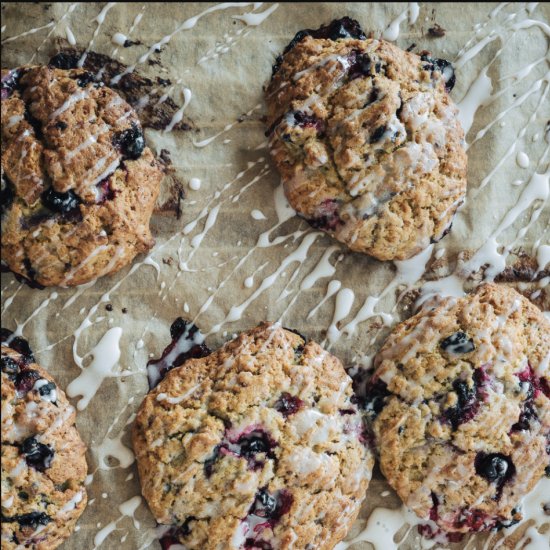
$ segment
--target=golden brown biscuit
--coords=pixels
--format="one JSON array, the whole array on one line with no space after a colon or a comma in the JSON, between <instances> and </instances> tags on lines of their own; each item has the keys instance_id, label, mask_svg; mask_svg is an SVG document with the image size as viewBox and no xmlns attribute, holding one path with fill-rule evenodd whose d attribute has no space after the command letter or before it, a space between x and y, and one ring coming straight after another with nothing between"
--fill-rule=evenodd
<instances>
[{"instance_id":1,"label":"golden brown biscuit","mask_svg":"<svg viewBox=\"0 0 550 550\"><path fill-rule=\"evenodd\" d=\"M171 371L143 401L134 426L133 439L143 493L158 523L173 525L166 542L179 543L190 549L242 548L331 549L344 537L356 517L370 479L373 459L365 440L361 416L352 401L351 381L338 360L313 342L306 343L302 337L277 325L263 324L226 344L219 350L203 358L189 360ZM184 340L169 347L172 358L184 347Z\"/></svg>"},{"instance_id":2,"label":"golden brown biscuit","mask_svg":"<svg viewBox=\"0 0 550 550\"><path fill-rule=\"evenodd\" d=\"M12 271L39 285L79 285L102 275L114 272L126 265L139 253L147 250L155 243L148 228L163 172L146 144L135 112L117 93L95 80L93 75L81 69L62 70L51 66L32 66L2 72L2 259Z\"/></svg>"},{"instance_id":3,"label":"golden brown biscuit","mask_svg":"<svg viewBox=\"0 0 550 550\"><path fill-rule=\"evenodd\" d=\"M9 343L1 347L2 438L1 457L2 509L2 549L28 548L38 550L48 550L56 548L71 534L86 505L87 496L84 484L87 471L85 456L86 449L75 427L75 410L68 402L63 391L57 386L49 374L36 364L25 342L3 332Z\"/></svg>"},{"instance_id":4,"label":"golden brown biscuit","mask_svg":"<svg viewBox=\"0 0 550 550\"><path fill-rule=\"evenodd\" d=\"M281 174L286 195L292 207L314 227L326 231L353 250L371 255L381 260L406 259L443 237L449 229L456 211L464 199L466 188L466 158L463 132L457 119L457 111L448 93L454 83L453 68L447 61L409 53L383 40L367 39L355 21L346 17L320 29L300 31L273 67L273 75L265 94L268 110L267 124L272 157Z\"/></svg>"},{"instance_id":5,"label":"golden brown biscuit","mask_svg":"<svg viewBox=\"0 0 550 550\"><path fill-rule=\"evenodd\" d=\"M522 517L520 502L549 468L550 456L550 323L538 308L511 288L490 284L481 287L475 294L460 299L448 298L438 305L426 308L410 319L396 327L375 358L376 369L365 399L368 414L375 418L373 426L380 457L381 470L406 505L418 515L450 533L462 533L487 530L515 522ZM433 534L432 529L425 527L426 534Z\"/></svg>"}]
</instances>

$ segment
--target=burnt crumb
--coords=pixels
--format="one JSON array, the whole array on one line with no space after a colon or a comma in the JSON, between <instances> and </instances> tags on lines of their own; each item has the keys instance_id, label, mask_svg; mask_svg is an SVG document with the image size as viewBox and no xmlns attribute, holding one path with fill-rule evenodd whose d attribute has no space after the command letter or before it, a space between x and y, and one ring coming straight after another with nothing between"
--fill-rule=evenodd
<instances>
[{"instance_id":1,"label":"burnt crumb","mask_svg":"<svg viewBox=\"0 0 550 550\"><path fill-rule=\"evenodd\" d=\"M129 39L126 39L123 45L124 48L128 48L135 45L140 45L143 43L140 41L133 41Z\"/></svg>"},{"instance_id":2,"label":"burnt crumb","mask_svg":"<svg viewBox=\"0 0 550 550\"><path fill-rule=\"evenodd\" d=\"M105 307L106 310L110 312L114 311L113 310L113 308L112 304L107 304Z\"/></svg>"},{"instance_id":3,"label":"burnt crumb","mask_svg":"<svg viewBox=\"0 0 550 550\"><path fill-rule=\"evenodd\" d=\"M173 99L168 98L162 102L158 102L163 94L162 88L170 85L170 81L160 77L153 79L145 77L134 71L112 84L111 79L124 72L127 66L105 55L90 51L87 55L82 68L94 75L101 73L101 80L108 86L116 90L137 112L143 127L158 130L163 130L170 124L174 115L181 106L175 103ZM63 69L75 68L82 55L84 50L66 47L66 43L60 40L57 45L60 51L50 59L49 65L55 67ZM188 131L194 127L193 123L189 118L185 118L174 126L174 130ZM145 105L138 103L146 96L150 99ZM153 63L160 65L160 61Z\"/></svg>"},{"instance_id":4,"label":"burnt crumb","mask_svg":"<svg viewBox=\"0 0 550 550\"><path fill-rule=\"evenodd\" d=\"M127 308L125 307L122 308L122 313L125 314L128 312Z\"/></svg>"},{"instance_id":5,"label":"burnt crumb","mask_svg":"<svg viewBox=\"0 0 550 550\"><path fill-rule=\"evenodd\" d=\"M417 45L416 43L412 43L406 50L407 52L411 52L416 46Z\"/></svg>"},{"instance_id":6,"label":"burnt crumb","mask_svg":"<svg viewBox=\"0 0 550 550\"><path fill-rule=\"evenodd\" d=\"M437 38L444 37L446 34L446 30L439 25L439 24L435 23L434 26L429 28L428 31L428 36L429 36L433 38Z\"/></svg>"},{"instance_id":7,"label":"burnt crumb","mask_svg":"<svg viewBox=\"0 0 550 550\"><path fill-rule=\"evenodd\" d=\"M166 149L161 149L159 157L162 162L167 166L171 165L172 163L170 153L170 151Z\"/></svg>"},{"instance_id":8,"label":"burnt crumb","mask_svg":"<svg viewBox=\"0 0 550 550\"><path fill-rule=\"evenodd\" d=\"M173 263L173 259L170 257L166 258L162 258L162 260L163 264L171 266Z\"/></svg>"},{"instance_id":9,"label":"burnt crumb","mask_svg":"<svg viewBox=\"0 0 550 550\"><path fill-rule=\"evenodd\" d=\"M508 266L495 278L495 282L536 282L550 276L550 268L539 270L537 259L523 252L518 252L518 258L513 264Z\"/></svg>"}]
</instances>

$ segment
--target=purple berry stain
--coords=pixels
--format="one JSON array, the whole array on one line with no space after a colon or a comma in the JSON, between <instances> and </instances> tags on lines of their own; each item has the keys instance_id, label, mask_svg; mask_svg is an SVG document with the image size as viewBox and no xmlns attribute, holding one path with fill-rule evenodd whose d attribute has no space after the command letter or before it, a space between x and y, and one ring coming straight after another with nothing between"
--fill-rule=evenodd
<instances>
[{"instance_id":1,"label":"purple berry stain","mask_svg":"<svg viewBox=\"0 0 550 550\"><path fill-rule=\"evenodd\" d=\"M274 408L279 412L285 417L292 415L299 411L304 405L304 402L296 396L294 396L287 392L283 392L275 404Z\"/></svg>"},{"instance_id":2,"label":"purple berry stain","mask_svg":"<svg viewBox=\"0 0 550 550\"><path fill-rule=\"evenodd\" d=\"M327 199L322 202L317 211L315 218L309 219L306 221L314 228L326 231L334 231L342 222L339 216L340 202L339 200L331 199Z\"/></svg>"},{"instance_id":3,"label":"purple berry stain","mask_svg":"<svg viewBox=\"0 0 550 550\"><path fill-rule=\"evenodd\" d=\"M156 359L150 360L147 364L147 372L150 390L158 385L158 384L170 370L181 365L186 361L190 359L204 357L210 354L211 352L204 342L204 337L197 326L187 321L180 317L175 320L170 329L172 341L164 350L160 359Z\"/></svg>"}]
</instances>

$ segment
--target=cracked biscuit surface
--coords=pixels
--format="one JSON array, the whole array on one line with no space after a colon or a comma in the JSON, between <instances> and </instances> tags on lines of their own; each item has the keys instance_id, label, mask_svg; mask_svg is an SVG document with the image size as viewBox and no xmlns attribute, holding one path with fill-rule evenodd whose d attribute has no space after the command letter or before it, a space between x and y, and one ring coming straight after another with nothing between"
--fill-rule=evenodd
<instances>
[{"instance_id":1,"label":"cracked biscuit surface","mask_svg":"<svg viewBox=\"0 0 550 550\"><path fill-rule=\"evenodd\" d=\"M29 66L2 72L2 235L1 240L2 258L10 270L36 284L46 286L70 286L82 284L102 275L117 271L155 244L148 227L163 174L162 169L145 143L140 123L133 109L118 94L95 79L94 75L82 69L60 69L53 66Z\"/></svg>"},{"instance_id":2,"label":"cracked biscuit surface","mask_svg":"<svg viewBox=\"0 0 550 550\"><path fill-rule=\"evenodd\" d=\"M85 456L86 449L75 427L75 410L68 402L63 391L57 386L49 374L34 362L32 355L19 338L8 337L9 345L2 343L1 354L2 431L1 464L2 504L2 548L9 550L19 548L29 548L35 550L49 550L57 547L71 534L86 505L87 499L84 483L87 471Z\"/></svg>"},{"instance_id":3,"label":"cracked biscuit surface","mask_svg":"<svg viewBox=\"0 0 550 550\"><path fill-rule=\"evenodd\" d=\"M376 356L374 374L366 393L365 402L368 415L374 419L373 426L382 472L407 506L419 516L434 523L424 528L427 535L440 528L449 533L462 533L487 530L508 525L522 518L520 501L550 469L550 323L536 306L511 288L489 284L480 287L475 294L461 298L447 298L434 306L428 306L395 329Z\"/></svg>"},{"instance_id":4,"label":"cracked biscuit surface","mask_svg":"<svg viewBox=\"0 0 550 550\"><path fill-rule=\"evenodd\" d=\"M278 59L265 94L268 111L267 123L272 157L281 175L286 195L292 207L314 227L324 230L353 250L371 255L381 260L403 260L416 254L449 231L456 210L463 202L466 189L466 158L463 132L457 119L457 111L448 93L454 84L454 74L451 64L446 61L404 51L384 40L367 39L356 21L345 17L319 29L300 31Z\"/></svg>"},{"instance_id":5,"label":"cracked biscuit surface","mask_svg":"<svg viewBox=\"0 0 550 550\"><path fill-rule=\"evenodd\" d=\"M145 399L138 413L134 427L133 438L143 494L158 523L174 526L166 536L168 541L192 549L242 548L283 549L330 549L344 537L356 517L370 479L373 459L364 439L362 418L352 400L351 381L339 361L315 343L277 325L263 324L230 342L206 357L188 360L181 367L173 369Z\"/></svg>"}]
</instances>

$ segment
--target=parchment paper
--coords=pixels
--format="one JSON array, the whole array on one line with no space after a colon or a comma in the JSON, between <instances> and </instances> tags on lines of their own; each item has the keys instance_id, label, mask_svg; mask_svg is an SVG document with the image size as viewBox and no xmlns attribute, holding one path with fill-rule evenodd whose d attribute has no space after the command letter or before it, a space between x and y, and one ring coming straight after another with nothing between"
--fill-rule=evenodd
<instances>
[{"instance_id":1,"label":"parchment paper","mask_svg":"<svg viewBox=\"0 0 550 550\"><path fill-rule=\"evenodd\" d=\"M304 240L298 231L314 232L294 216L272 232L269 237L294 235L271 247L254 249L260 234L278 224L274 195L280 180L270 163L264 135L262 86L270 76L272 61L300 28L315 28L345 14L358 19L365 31L378 35L407 8L407 4L295 3L282 4L257 27L231 16L266 11L272 4L235 6L205 15L192 29L176 33L168 44L135 69L144 76L168 78L175 86L168 89L178 107L183 104L183 86L193 92L184 114L191 130L168 132L147 130L149 145L158 152L168 150L174 172L164 183L163 198L152 224L157 243L151 260L130 273L130 266L115 276L102 278L84 290L70 289L33 290L16 282L11 274L2 274L3 325L14 330L19 322L40 363L52 373L63 389L81 373L73 359L73 344L79 356L86 356L111 327L121 327L120 358L113 372L119 376L106 378L86 409L78 413L78 427L88 447L89 473L96 472L89 490L89 505L79 522L79 529L62 547L66 549L94 549L94 536L113 520L116 528L102 543L102 549L136 549L147 545L154 522L143 500L135 514L140 530L117 507L139 493L135 463L123 468L108 452L131 461L117 442L130 448L128 424L147 389L144 367L149 355L158 356L169 341L169 325L178 316L193 318L206 300L223 283L209 308L197 321L205 333L223 320L232 306L242 303ZM480 248L522 195L523 187L511 185L516 180L528 181L534 171L544 172L546 141L541 138L550 113L548 99L539 104L545 83L491 127L486 136L469 149L469 196L451 231L435 249L445 249L441 259L429 261L427 279L449 273L459 254ZM127 35L138 14L144 15L129 38L141 44L118 48L115 58L130 65L184 21L216 4L118 4L109 9L101 26L96 19L104 3L79 4L69 13L70 3L6 3L2 5L2 40L54 22L51 26L2 44L2 67L12 67L31 62L45 62L55 51L55 39L67 40L69 28L79 47L110 55L117 46L110 40L117 31ZM329 280L338 280L356 296L344 323L353 318L368 295L376 296L395 276L395 266L347 251L326 236L318 236L308 250L305 262L288 264L274 284L253 301L238 321L227 323L207 340L213 349L238 332L265 320L277 320L295 297L282 322L321 342L334 314L334 296L311 319L306 314L323 299ZM434 56L454 60L466 43L471 45L490 28L498 28L509 14L519 12L522 6L505 6L492 18L488 15L498 4L421 4L419 17L412 26L405 17L396 43L404 49L415 43L415 51L430 50ZM547 38L539 26L505 35L506 49L488 69L496 93L515 81L505 78L547 54ZM479 108L467 141L532 88L549 68L544 60L488 106ZM348 365L372 353L387 330L376 317L361 325L351 338L342 337L331 349ZM532 246L548 241L549 204L514 246L525 281L538 270ZM480 72L504 44L498 37L457 70L457 84L451 95L460 102ZM393 492L379 496L390 489L376 470L355 533L375 506L397 507L400 503ZM337 273L318 280L311 289L299 291L302 280L310 273L329 246L338 247L329 259ZM531 159L529 168L518 168L515 153L509 156L480 194L474 191L505 155L525 126L521 148ZM501 244L513 244L519 229L531 219L532 207L497 238ZM402 287L383 298L377 309L390 312ZM186 189L179 218L174 214L174 189ZM548 22L549 6L541 3L530 17ZM396 311L403 316L411 313L412 301L405 295ZM193 145L222 131L229 123L234 125L204 148ZM436 23L446 30L445 37L429 37L428 30ZM183 229L207 207L207 213L187 235ZM503 278L518 286L518 273L508 269ZM198 191L188 189L189 179L198 177L203 183ZM249 289L243 282L266 262ZM92 324L75 337L74 332L88 316ZM525 284L521 289L531 292L544 283ZM255 220L250 213L259 209L267 218ZM536 302L544 308L545 287ZM213 208L218 215L211 229L205 223L214 219ZM200 246L192 238L204 233ZM249 253L248 258L232 273L237 263ZM418 548L418 538L405 546ZM507 263L518 261L513 253ZM246 187L234 202L231 198Z\"/></svg>"}]
</instances>

